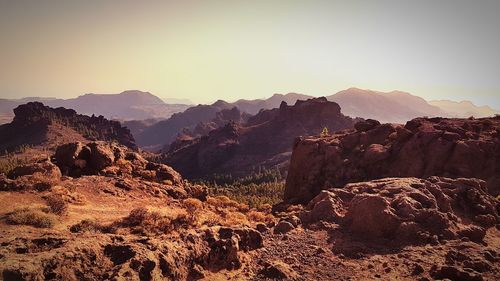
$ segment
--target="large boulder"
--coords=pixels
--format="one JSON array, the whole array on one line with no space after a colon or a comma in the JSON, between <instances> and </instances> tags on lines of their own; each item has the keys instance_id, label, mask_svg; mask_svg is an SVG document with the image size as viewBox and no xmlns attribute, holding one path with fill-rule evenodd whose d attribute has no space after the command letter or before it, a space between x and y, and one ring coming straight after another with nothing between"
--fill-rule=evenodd
<instances>
[{"instance_id":1,"label":"large boulder","mask_svg":"<svg viewBox=\"0 0 500 281\"><path fill-rule=\"evenodd\" d=\"M87 145L90 149L89 165L92 169L96 171L100 171L107 167L111 166L115 160L115 154L113 148L108 144L100 142L93 142Z\"/></svg>"},{"instance_id":2,"label":"large boulder","mask_svg":"<svg viewBox=\"0 0 500 281\"><path fill-rule=\"evenodd\" d=\"M443 240L465 237L474 242L482 242L487 228L492 227L499 223L500 219L497 207L500 203L497 199L486 192L485 182L477 179L454 179L438 177L431 177L425 180L414 178L390 178L358 183L348 184L341 189L335 188L322 192L311 201L301 216L307 222L315 222L321 220L332 221L341 225L346 232L365 239L390 239L405 243L413 243L430 242L436 239Z\"/></svg>"},{"instance_id":3,"label":"large boulder","mask_svg":"<svg viewBox=\"0 0 500 281\"><path fill-rule=\"evenodd\" d=\"M42 162L22 165L15 168L9 172L8 177L12 179L16 179L22 176L32 175L36 173L43 175L45 177L50 178L55 180L59 180L62 175L60 169L55 165L49 161L44 161Z\"/></svg>"}]
</instances>

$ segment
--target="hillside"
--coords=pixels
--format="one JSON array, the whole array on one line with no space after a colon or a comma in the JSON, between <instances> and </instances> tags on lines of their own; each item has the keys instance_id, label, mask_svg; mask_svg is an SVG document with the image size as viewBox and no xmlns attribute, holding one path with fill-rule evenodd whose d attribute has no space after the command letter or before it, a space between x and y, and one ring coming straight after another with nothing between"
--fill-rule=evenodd
<instances>
[{"instance_id":1,"label":"hillside","mask_svg":"<svg viewBox=\"0 0 500 281\"><path fill-rule=\"evenodd\" d=\"M477 118L488 117L492 117L496 115L496 114L500 114L500 111L495 110L488 106L475 106L472 102L468 101L462 101L458 102L447 100L435 100L433 101L429 101L429 104L436 106L440 108L447 113L449 117L463 118L467 118L473 116Z\"/></svg>"},{"instance_id":2,"label":"hillside","mask_svg":"<svg viewBox=\"0 0 500 281\"><path fill-rule=\"evenodd\" d=\"M33 146L39 146L45 148L53 148L59 144L71 141L94 140L113 140L129 147L136 147L134 139L129 130L121 126L119 122L115 121L110 121L101 116L88 116L77 114L73 109L57 108L52 108L44 105L38 102L29 102L14 109L15 116L12 122L0 126L0 152L15 150L20 147Z\"/></svg>"},{"instance_id":3,"label":"hillside","mask_svg":"<svg viewBox=\"0 0 500 281\"><path fill-rule=\"evenodd\" d=\"M288 105L283 101L278 109L264 110L249 119L247 123L242 124L230 123L223 127L212 131L205 136L180 144L172 144L171 149L165 153L165 161L188 178L209 178L216 174L230 175L238 177L248 175L259 167L266 168L277 167L286 172L287 163L289 158L293 141L298 136L304 135L319 134L325 127L332 131L344 129L353 127L355 121L351 118L341 114L339 105L328 101L324 98L318 98L305 101L298 101L293 105Z\"/></svg>"},{"instance_id":4,"label":"hillside","mask_svg":"<svg viewBox=\"0 0 500 281\"><path fill-rule=\"evenodd\" d=\"M179 133L184 129L194 129L200 122L208 122L215 118L218 112L225 109L230 109L234 106L226 102L220 100L210 105L199 105L191 107L182 112L173 114L169 119L161 121L153 125L143 129L142 132L134 136L139 146L151 150L160 150L164 145L168 145L176 139Z\"/></svg>"},{"instance_id":5,"label":"hillside","mask_svg":"<svg viewBox=\"0 0 500 281\"><path fill-rule=\"evenodd\" d=\"M159 98L150 93L135 90L131 90L116 94L88 94L82 95L76 98L68 99L42 98L35 97L12 100L8 100L4 99L0 100L0 113L10 113L12 109L21 104L31 101L39 101L51 107L60 107L71 108L81 114L90 115L101 115L109 119L132 120L140 120L154 118L167 118L174 113L182 111L189 107L189 105L177 104L167 104Z\"/></svg>"}]
</instances>

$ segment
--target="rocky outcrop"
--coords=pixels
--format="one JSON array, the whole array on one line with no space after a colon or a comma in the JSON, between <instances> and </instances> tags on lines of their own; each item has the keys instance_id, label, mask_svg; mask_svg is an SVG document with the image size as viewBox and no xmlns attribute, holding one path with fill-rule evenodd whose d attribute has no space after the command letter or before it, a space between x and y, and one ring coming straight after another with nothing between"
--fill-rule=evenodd
<instances>
[{"instance_id":1,"label":"rocky outcrop","mask_svg":"<svg viewBox=\"0 0 500 281\"><path fill-rule=\"evenodd\" d=\"M58 142L63 140L70 141L74 137L73 141L82 139L93 140L114 140L121 144L131 148L136 148L135 142L133 137L128 129L121 126L119 122L107 120L102 116L87 116L78 114L72 109L60 108L53 108L46 106L38 102L29 102L14 109L15 117L11 123L0 126L0 151L13 150L23 145L38 145L51 146L47 142L51 141Z\"/></svg>"},{"instance_id":2,"label":"rocky outcrop","mask_svg":"<svg viewBox=\"0 0 500 281\"><path fill-rule=\"evenodd\" d=\"M339 105L328 101L324 98L318 98L305 101L297 101L292 107L283 102L280 107L272 110L264 110L250 119L243 125L232 122L221 128L211 131L208 135L192 140L182 145L173 145L165 155L165 162L173 167L188 178L206 178L216 174L230 174L234 176L243 176L248 175L254 171L255 167L269 168L276 167L286 170L293 140L296 136L318 134L326 127L332 131L354 127L355 120L341 114Z\"/></svg>"},{"instance_id":3,"label":"rocky outcrop","mask_svg":"<svg viewBox=\"0 0 500 281\"><path fill-rule=\"evenodd\" d=\"M482 242L488 228L493 227L500 222L498 206L500 202L486 191L485 182L481 180L464 178L454 179L435 177L431 177L426 180L414 178L392 178L349 184L340 189L335 188L323 191L309 202L306 209L301 214L302 223L312 223L320 221L328 221L340 224L347 233L369 240L388 239L404 244L413 243L435 243L442 240L464 238L478 243Z\"/></svg>"},{"instance_id":4,"label":"rocky outcrop","mask_svg":"<svg viewBox=\"0 0 500 281\"><path fill-rule=\"evenodd\" d=\"M64 175L69 175L74 177L78 177L82 175L95 175L99 174L112 175L127 175L139 177L152 181L167 182L172 185L182 185L183 181L180 174L170 167L164 164L154 163L146 160L138 153L125 147L115 143L103 142L92 142L85 145L79 142L62 145L58 147L54 156L55 163L61 170Z\"/></svg>"},{"instance_id":5,"label":"rocky outcrop","mask_svg":"<svg viewBox=\"0 0 500 281\"><path fill-rule=\"evenodd\" d=\"M182 112L173 114L169 119L158 122L144 129L142 132L135 136L138 144L144 149L159 150L164 146L169 144L176 140L179 133L182 133L182 130L187 129L192 130L199 124L202 122L209 122L215 118L220 111L233 108L234 106L221 100L220 100L210 105L199 105L191 107Z\"/></svg>"},{"instance_id":6,"label":"rocky outcrop","mask_svg":"<svg viewBox=\"0 0 500 281\"><path fill-rule=\"evenodd\" d=\"M366 120L355 125L355 130L341 132L329 137L317 137L299 138L295 143L285 189L285 202L307 203L322 190L334 187L340 187L348 183L387 177L412 177L425 178L431 176L441 176L454 178L463 177L471 177L485 180L490 193L497 196L500 192L500 117L473 119L417 118L403 125L391 124L382 124L374 120Z\"/></svg>"}]
</instances>

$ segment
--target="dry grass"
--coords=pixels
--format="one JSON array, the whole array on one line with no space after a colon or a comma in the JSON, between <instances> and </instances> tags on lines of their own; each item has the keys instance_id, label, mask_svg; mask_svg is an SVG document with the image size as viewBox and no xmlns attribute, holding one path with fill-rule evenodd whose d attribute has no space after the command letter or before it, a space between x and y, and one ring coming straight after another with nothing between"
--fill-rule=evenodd
<instances>
[{"instance_id":1,"label":"dry grass","mask_svg":"<svg viewBox=\"0 0 500 281\"><path fill-rule=\"evenodd\" d=\"M56 223L56 219L53 215L42 212L43 211L27 208L20 208L22 209L17 209L11 213L7 215L6 221L10 224L21 225L29 225L41 228L51 228Z\"/></svg>"},{"instance_id":2,"label":"dry grass","mask_svg":"<svg viewBox=\"0 0 500 281\"><path fill-rule=\"evenodd\" d=\"M87 219L85 219L74 225L70 227L70 231L74 233L80 233L84 232L99 233L97 232L106 233L115 233L116 231L116 224L104 225L100 223L95 220Z\"/></svg>"},{"instance_id":3,"label":"dry grass","mask_svg":"<svg viewBox=\"0 0 500 281\"><path fill-rule=\"evenodd\" d=\"M56 194L52 194L48 196L45 199L49 208L51 212L57 215L63 215L67 214L68 210L68 204L61 195Z\"/></svg>"},{"instance_id":4,"label":"dry grass","mask_svg":"<svg viewBox=\"0 0 500 281\"><path fill-rule=\"evenodd\" d=\"M273 221L274 217L269 213L266 213L254 210L250 210L246 215L248 219L249 220L255 222L263 222L265 223Z\"/></svg>"},{"instance_id":5,"label":"dry grass","mask_svg":"<svg viewBox=\"0 0 500 281\"><path fill-rule=\"evenodd\" d=\"M178 211L166 214L158 211L150 211L143 207L139 207L132 210L128 216L123 219L120 223L121 226L130 228L132 233L151 234L164 234L180 228L186 228L194 224L192 220L194 216L189 216L187 212Z\"/></svg>"}]
</instances>

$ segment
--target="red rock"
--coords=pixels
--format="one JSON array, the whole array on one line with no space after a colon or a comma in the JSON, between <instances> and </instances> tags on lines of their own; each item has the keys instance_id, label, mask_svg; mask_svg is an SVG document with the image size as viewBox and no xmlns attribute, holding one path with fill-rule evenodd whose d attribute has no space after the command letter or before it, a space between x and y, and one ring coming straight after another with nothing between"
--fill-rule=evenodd
<instances>
[{"instance_id":1,"label":"red rock","mask_svg":"<svg viewBox=\"0 0 500 281\"><path fill-rule=\"evenodd\" d=\"M471 177L484 180L490 193L496 196L500 193L500 138L497 132L500 127L500 117L493 118L473 119L418 118L410 121L404 126L391 124L370 124L357 131L340 132L329 138L312 137L299 139L294 146L287 179L284 198L286 203L306 203L322 190L332 187L340 187L351 182L357 182L387 177L411 177L426 178L430 176L441 176L453 178Z\"/></svg>"}]
</instances>

